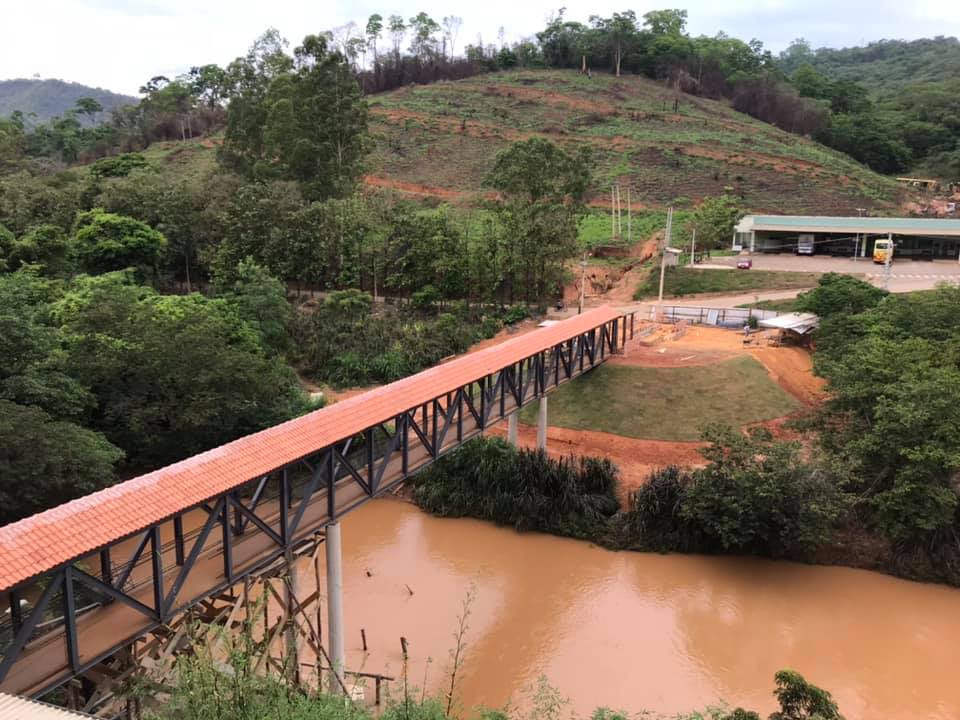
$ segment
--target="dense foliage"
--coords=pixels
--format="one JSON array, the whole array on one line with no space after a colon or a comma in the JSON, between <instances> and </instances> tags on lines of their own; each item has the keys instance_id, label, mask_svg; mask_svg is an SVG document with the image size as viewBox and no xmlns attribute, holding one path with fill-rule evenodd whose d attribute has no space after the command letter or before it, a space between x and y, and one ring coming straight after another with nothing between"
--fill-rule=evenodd
<instances>
[{"instance_id":1,"label":"dense foliage","mask_svg":"<svg viewBox=\"0 0 960 720\"><path fill-rule=\"evenodd\" d=\"M845 500L832 478L800 458L800 444L774 441L766 430L755 430L746 436L729 428L713 427L705 430L704 437L710 444L702 452L710 462L705 468L690 471L668 468L654 473L648 482L631 493L627 508L615 525L616 543L633 549L667 551L743 553L775 557L806 558L830 540L831 532L843 513Z\"/></svg>"},{"instance_id":2,"label":"dense foliage","mask_svg":"<svg viewBox=\"0 0 960 720\"><path fill-rule=\"evenodd\" d=\"M900 158L912 164L919 162L921 171L952 179L960 178L960 103L960 42L954 36L909 41L881 40L859 47L839 49L825 48L814 49L804 40L796 40L779 58L779 66L796 80L798 75L805 79L808 96L826 99L839 115L838 139L851 146L853 156L886 151L889 159Z\"/></svg>"},{"instance_id":3,"label":"dense foliage","mask_svg":"<svg viewBox=\"0 0 960 720\"><path fill-rule=\"evenodd\" d=\"M419 305L384 305L375 308L372 296L356 290L332 292L312 312L299 314L294 329L294 336L301 353L301 366L310 377L341 387L391 382L430 366L447 356L465 351L475 342L492 336L503 324L500 313L491 308L470 307L463 303L455 303L440 311L425 300Z\"/></svg>"},{"instance_id":4,"label":"dense foliage","mask_svg":"<svg viewBox=\"0 0 960 720\"><path fill-rule=\"evenodd\" d=\"M555 460L538 451L518 450L500 439L475 439L435 463L414 478L414 500L423 509L445 517L474 517L512 526L519 530L532 530L585 539L596 539L602 535L609 520L619 509L615 491L617 471L607 459L583 457Z\"/></svg>"},{"instance_id":5,"label":"dense foliage","mask_svg":"<svg viewBox=\"0 0 960 720\"><path fill-rule=\"evenodd\" d=\"M44 279L33 266L0 276L0 428L3 435L0 480L5 522L113 483L118 462L125 472L152 469L286 419L309 408L294 376L271 345L276 331L276 291L254 277L222 298L212 299L198 295L164 296L135 282L132 274L110 273L96 277L82 275L68 281ZM256 275L247 268L243 277Z\"/></svg>"}]
</instances>

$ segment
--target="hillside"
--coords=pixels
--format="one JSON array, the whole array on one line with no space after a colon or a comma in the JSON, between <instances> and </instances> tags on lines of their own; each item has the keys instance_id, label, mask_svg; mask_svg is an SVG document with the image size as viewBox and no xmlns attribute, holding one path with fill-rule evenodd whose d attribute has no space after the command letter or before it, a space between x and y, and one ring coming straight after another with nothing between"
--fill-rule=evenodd
<instances>
[{"instance_id":1,"label":"hillside","mask_svg":"<svg viewBox=\"0 0 960 720\"><path fill-rule=\"evenodd\" d=\"M516 140L539 135L571 148L588 143L597 163L594 200L602 205L614 180L631 187L634 201L650 207L721 194L730 187L751 210L787 213L847 214L859 207L878 209L895 205L901 193L891 180L873 173L846 156L736 112L722 103L681 94L677 112L673 112L673 94L659 83L635 76L617 78L599 73L590 79L572 70L522 71L481 75L464 80L407 87L371 97L371 129L377 141L367 182L449 201L477 199L482 193L481 183L497 152Z\"/></svg>"},{"instance_id":2,"label":"hillside","mask_svg":"<svg viewBox=\"0 0 960 720\"><path fill-rule=\"evenodd\" d=\"M877 100L903 99L900 94L905 91L913 93L929 88L956 87L960 80L960 40L952 36L910 41L886 40L870 43L866 46L840 49L822 48L809 55L794 57L780 63L786 72L792 72L799 62L808 62L830 79L854 81L868 89Z\"/></svg>"},{"instance_id":3,"label":"hillside","mask_svg":"<svg viewBox=\"0 0 960 720\"><path fill-rule=\"evenodd\" d=\"M35 113L36 117L32 121L38 123L42 123L73 108L77 100L84 97L92 97L104 107L104 118L115 107L138 102L137 98L62 80L12 79L14 80L0 80L0 117L6 117L18 110L26 114Z\"/></svg>"}]
</instances>

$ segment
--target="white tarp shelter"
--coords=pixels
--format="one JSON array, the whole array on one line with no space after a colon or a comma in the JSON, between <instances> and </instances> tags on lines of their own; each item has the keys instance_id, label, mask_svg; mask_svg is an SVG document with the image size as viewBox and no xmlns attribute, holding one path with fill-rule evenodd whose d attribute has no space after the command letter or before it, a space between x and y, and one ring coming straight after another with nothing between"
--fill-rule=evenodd
<instances>
[{"instance_id":1,"label":"white tarp shelter","mask_svg":"<svg viewBox=\"0 0 960 720\"><path fill-rule=\"evenodd\" d=\"M819 320L817 315L810 313L798 313L794 312L777 316L772 318L763 319L758 322L760 327L773 329L786 330L802 335L809 333L817 327Z\"/></svg>"}]
</instances>

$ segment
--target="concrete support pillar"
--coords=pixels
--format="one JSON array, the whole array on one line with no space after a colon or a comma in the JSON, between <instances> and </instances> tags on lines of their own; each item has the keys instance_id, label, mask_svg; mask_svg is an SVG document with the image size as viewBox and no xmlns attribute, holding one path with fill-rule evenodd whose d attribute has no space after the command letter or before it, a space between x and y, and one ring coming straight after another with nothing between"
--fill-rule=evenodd
<instances>
[{"instance_id":1,"label":"concrete support pillar","mask_svg":"<svg viewBox=\"0 0 960 720\"><path fill-rule=\"evenodd\" d=\"M299 596L299 581L297 563L291 551L287 550L285 557L288 582L284 582L284 596L290 620L285 632L285 644L288 663L289 679L297 685L300 681L300 667L299 662L300 652L300 638L296 628L301 618L297 617L294 609Z\"/></svg>"},{"instance_id":2,"label":"concrete support pillar","mask_svg":"<svg viewBox=\"0 0 960 720\"><path fill-rule=\"evenodd\" d=\"M508 416L507 442L516 447L518 446L518 426L519 410Z\"/></svg>"},{"instance_id":3,"label":"concrete support pillar","mask_svg":"<svg viewBox=\"0 0 960 720\"><path fill-rule=\"evenodd\" d=\"M341 693L344 686L345 654L344 646L342 561L341 544L341 534L339 521L326 526L326 556L329 654L332 666L330 674L330 693Z\"/></svg>"},{"instance_id":4,"label":"concrete support pillar","mask_svg":"<svg viewBox=\"0 0 960 720\"><path fill-rule=\"evenodd\" d=\"M547 420L548 416L547 395L542 395L539 399L537 435L537 447L542 450L546 450L547 440Z\"/></svg>"}]
</instances>

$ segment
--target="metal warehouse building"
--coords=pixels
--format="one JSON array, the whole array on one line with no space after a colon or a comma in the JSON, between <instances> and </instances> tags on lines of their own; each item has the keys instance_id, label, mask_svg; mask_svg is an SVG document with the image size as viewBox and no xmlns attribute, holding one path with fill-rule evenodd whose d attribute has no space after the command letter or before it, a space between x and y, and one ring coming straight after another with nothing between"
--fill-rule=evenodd
<instances>
[{"instance_id":1,"label":"metal warehouse building","mask_svg":"<svg viewBox=\"0 0 960 720\"><path fill-rule=\"evenodd\" d=\"M895 242L895 257L919 259L960 258L960 219L896 218L750 215L743 218L735 229L733 249L764 253L790 252L808 255L831 255L867 257L872 252L874 240L890 238Z\"/></svg>"}]
</instances>

